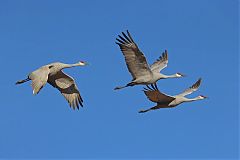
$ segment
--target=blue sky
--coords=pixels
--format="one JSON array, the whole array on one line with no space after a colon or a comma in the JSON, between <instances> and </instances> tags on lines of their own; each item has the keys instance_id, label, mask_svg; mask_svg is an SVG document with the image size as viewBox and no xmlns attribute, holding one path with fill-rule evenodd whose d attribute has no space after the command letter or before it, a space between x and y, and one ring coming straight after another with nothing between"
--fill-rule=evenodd
<instances>
[{"instance_id":1,"label":"blue sky","mask_svg":"<svg viewBox=\"0 0 240 160\"><path fill-rule=\"evenodd\" d=\"M203 159L208 158L238 158L238 125L239 115L238 104L239 95L238 90L239 86L238 23L238 0L179 0L117 1L103 0L79 1L75 0L65 1L56 0L48 1L18 0L6 1L1 0L0 5L0 65L1 69L0 140L0 158L160 158L164 159L195 158ZM114 40L118 34L128 29L140 48L145 54L150 63L157 59L166 48L169 53L169 65L162 73L169 74L180 72L187 74L186 78L178 79L162 80L158 82L159 88L164 92L171 95L181 92L195 82L201 76L203 80L200 89L190 97L196 96L200 94L209 96L209 99L180 105L173 109L166 109L149 112L145 114L137 114L139 109L151 107L155 105L147 99L142 91L142 85L118 91L112 90L116 86L124 84L131 80L122 55ZM18 80L26 78L27 74L41 66L48 63L58 61L66 63L74 63L82 60L89 62L89 66L63 70L74 77L84 99L84 107L78 111L70 109L67 103L58 91L49 85L45 86L37 96L32 95L30 83L17 86L13 84Z\"/></svg>"}]
</instances>

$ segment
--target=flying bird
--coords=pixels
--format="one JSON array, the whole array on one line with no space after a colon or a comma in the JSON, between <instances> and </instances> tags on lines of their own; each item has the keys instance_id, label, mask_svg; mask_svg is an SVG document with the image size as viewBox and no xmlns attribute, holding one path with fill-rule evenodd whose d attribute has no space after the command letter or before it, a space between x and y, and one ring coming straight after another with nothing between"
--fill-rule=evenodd
<instances>
[{"instance_id":1,"label":"flying bird","mask_svg":"<svg viewBox=\"0 0 240 160\"><path fill-rule=\"evenodd\" d=\"M168 54L166 49L159 58L153 64L149 66L146 59L144 55L140 50L128 31L127 29L127 35L123 32L122 31L122 36L118 35L119 38L116 38L117 42L115 43L118 44L125 58L126 63L128 70L131 74L133 78L131 82L124 86L116 87L115 90L120 89L131 86L143 84L141 85L147 85L156 83L159 79L173 78L177 78L185 76L181 73L177 73L172 75L165 75L159 72L166 67L167 67L168 61Z\"/></svg>"},{"instance_id":2,"label":"flying bird","mask_svg":"<svg viewBox=\"0 0 240 160\"><path fill-rule=\"evenodd\" d=\"M28 81L32 80L31 87L32 85L33 93L34 95L38 94L40 90L44 87L47 82L54 87L58 89L68 102L70 106L74 109L76 108L79 109L79 104L82 108L83 106L83 100L78 89L74 79L62 71L63 69L68 68L79 66L83 66L87 64L86 62L80 61L80 62L73 64L66 64L58 62L53 63L43 66L29 74L27 78L28 79L21 80L16 82L16 84L21 84Z\"/></svg>"},{"instance_id":3,"label":"flying bird","mask_svg":"<svg viewBox=\"0 0 240 160\"><path fill-rule=\"evenodd\" d=\"M170 96L160 92L156 84L151 84L151 87L147 85L147 88L143 88L145 89L143 90L148 99L153 102L157 103L157 105L151 108L144 110L140 110L139 113L142 113L147 112L151 110L154 110L162 108L171 108L175 107L180 104L184 102L189 102L193 101L200 100L207 98L206 96L200 95L194 98L186 98L185 96L190 94L197 90L199 87L201 83L201 77L197 82L183 92L179 94L174 96Z\"/></svg>"}]
</instances>

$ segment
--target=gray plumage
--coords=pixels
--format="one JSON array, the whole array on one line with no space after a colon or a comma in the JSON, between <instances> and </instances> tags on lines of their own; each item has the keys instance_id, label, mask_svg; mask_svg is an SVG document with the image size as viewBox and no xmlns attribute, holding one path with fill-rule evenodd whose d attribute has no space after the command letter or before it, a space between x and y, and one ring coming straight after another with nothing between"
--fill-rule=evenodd
<instances>
[{"instance_id":1,"label":"gray plumage","mask_svg":"<svg viewBox=\"0 0 240 160\"><path fill-rule=\"evenodd\" d=\"M16 82L16 84L19 84L32 80L31 87L32 85L33 93L34 95L38 94L42 88L46 85L47 82L54 87L58 89L68 102L73 109L77 108L78 110L79 108L79 104L82 108L83 106L83 99L82 99L79 91L73 78L68 75L62 71L65 68L69 68L77 66L81 66L86 65L86 63L82 61L74 64L66 64L58 62L49 64L41 67L38 69L29 74L27 79L21 80Z\"/></svg>"},{"instance_id":2,"label":"gray plumage","mask_svg":"<svg viewBox=\"0 0 240 160\"><path fill-rule=\"evenodd\" d=\"M175 107L180 104L184 102L189 102L193 101L200 100L207 98L207 97L202 95L198 96L195 98L186 98L185 96L192 93L198 89L201 83L201 77L197 82L183 92L179 94L174 96L170 96L160 92L156 84L151 84L151 88L150 86L147 86L147 88L144 88L144 92L148 99L153 102L156 103L157 103L157 105L151 108L144 110L140 110L139 113L142 113L147 112L151 110L154 110L162 108L171 108Z\"/></svg>"},{"instance_id":3,"label":"gray plumage","mask_svg":"<svg viewBox=\"0 0 240 160\"><path fill-rule=\"evenodd\" d=\"M166 49L159 58L150 66L148 64L146 59L144 55L140 50L128 31L127 30L127 35L123 32L122 31L122 36L118 35L119 38L116 38L117 42L115 43L118 44L125 58L125 60L127 67L133 78L131 82L124 86L118 87L115 88L115 90L124 88L129 86L140 85L140 84L145 85L156 83L159 79L174 78L184 77L183 76L183 74L178 73L171 75L165 75L159 72L166 67L167 67L168 61L168 54Z\"/></svg>"}]
</instances>

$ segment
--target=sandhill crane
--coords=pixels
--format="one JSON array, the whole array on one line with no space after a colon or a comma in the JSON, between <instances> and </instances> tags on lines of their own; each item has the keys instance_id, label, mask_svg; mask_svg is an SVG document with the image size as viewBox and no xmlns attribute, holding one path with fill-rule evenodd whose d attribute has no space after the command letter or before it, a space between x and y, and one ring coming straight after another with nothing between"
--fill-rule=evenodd
<instances>
[{"instance_id":1,"label":"sandhill crane","mask_svg":"<svg viewBox=\"0 0 240 160\"><path fill-rule=\"evenodd\" d=\"M28 79L21 80L16 82L16 84L19 84L32 80L32 84L31 85L33 90L33 94L35 95L39 93L39 92L42 88L47 82L54 87L58 89L68 102L70 106L74 109L76 108L79 109L79 103L83 108L83 100L80 95L80 93L73 78L68 75L62 71L63 69L78 66L83 66L87 64L86 62L80 61L80 62L73 64L66 64L58 62L53 63L43 66L29 74L27 78Z\"/></svg>"},{"instance_id":2,"label":"sandhill crane","mask_svg":"<svg viewBox=\"0 0 240 160\"><path fill-rule=\"evenodd\" d=\"M120 37L115 39L117 40L116 44L118 44L125 58L126 63L127 67L133 78L131 82L124 86L116 87L115 90L124 88L130 86L138 85L141 84L146 85L155 83L160 79L173 78L177 78L185 76L181 73L177 73L172 75L165 75L159 72L166 67L167 67L168 61L168 54L166 49L162 54L159 59L157 59L149 68L149 66L144 55L140 50L128 31L127 29L127 36L123 31L122 33L123 37L120 35L117 36Z\"/></svg>"},{"instance_id":3,"label":"sandhill crane","mask_svg":"<svg viewBox=\"0 0 240 160\"><path fill-rule=\"evenodd\" d=\"M162 108L172 108L184 102L189 102L193 101L200 100L207 98L206 96L201 95L194 98L186 98L185 96L190 94L198 89L201 83L201 77L197 82L180 94L174 96L170 96L160 92L156 84L151 84L151 86L150 88L147 84L147 88L144 88L144 92L148 99L153 102L157 103L157 105L151 108L144 110L140 110L139 113L143 113L152 110L154 110Z\"/></svg>"}]
</instances>

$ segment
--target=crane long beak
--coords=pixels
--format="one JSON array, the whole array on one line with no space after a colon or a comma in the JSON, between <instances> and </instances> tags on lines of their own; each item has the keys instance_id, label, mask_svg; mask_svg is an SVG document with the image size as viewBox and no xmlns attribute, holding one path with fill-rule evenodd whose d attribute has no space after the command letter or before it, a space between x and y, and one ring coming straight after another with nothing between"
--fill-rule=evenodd
<instances>
[{"instance_id":1,"label":"crane long beak","mask_svg":"<svg viewBox=\"0 0 240 160\"><path fill-rule=\"evenodd\" d=\"M181 77L186 77L186 75L181 73L181 75L180 73Z\"/></svg>"}]
</instances>

